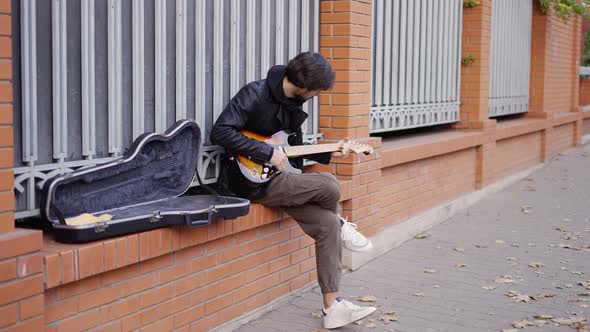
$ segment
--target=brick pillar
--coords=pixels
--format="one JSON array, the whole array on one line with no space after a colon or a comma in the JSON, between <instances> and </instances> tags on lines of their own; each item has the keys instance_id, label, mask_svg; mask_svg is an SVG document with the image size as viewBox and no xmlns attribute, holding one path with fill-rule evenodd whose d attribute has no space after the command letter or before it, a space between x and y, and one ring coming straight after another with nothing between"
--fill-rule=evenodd
<instances>
[{"instance_id":1,"label":"brick pillar","mask_svg":"<svg viewBox=\"0 0 590 332\"><path fill-rule=\"evenodd\" d=\"M320 51L330 62L336 73L336 81L333 91L320 94L320 129L326 139L355 138L369 137L371 60L371 1L321 1L320 30Z\"/></svg>"},{"instance_id":2,"label":"brick pillar","mask_svg":"<svg viewBox=\"0 0 590 332\"><path fill-rule=\"evenodd\" d=\"M582 18L576 14L573 18L573 32L572 36L574 49L572 53L572 59L571 63L572 69L572 79L573 85L571 98L572 112L580 112L581 108L579 102L580 84L579 69L581 58L581 31L582 23L581 25ZM583 119L581 118L574 123L573 138L574 146L580 146L583 133Z\"/></svg>"},{"instance_id":3,"label":"brick pillar","mask_svg":"<svg viewBox=\"0 0 590 332\"><path fill-rule=\"evenodd\" d=\"M42 257L39 251L42 245L42 233L38 231L14 229L14 218L13 165L13 116L12 55L11 0L0 0L0 331L7 331L14 332L18 331L29 332L42 331L44 323L44 299L43 264Z\"/></svg>"},{"instance_id":4,"label":"brick pillar","mask_svg":"<svg viewBox=\"0 0 590 332\"><path fill-rule=\"evenodd\" d=\"M13 122L13 112L12 103L13 99L12 80L12 50L10 0L4 0L0 2L0 233L10 231L14 229L14 212L13 173L12 171L13 163L13 130L12 126Z\"/></svg>"},{"instance_id":5,"label":"brick pillar","mask_svg":"<svg viewBox=\"0 0 590 332\"><path fill-rule=\"evenodd\" d=\"M461 100L460 113L460 122L453 124L453 128L464 130L474 130L483 131L488 139L485 143L477 147L476 159L476 188L480 189L494 182L493 156L496 146L494 135L496 120L489 120L489 102L491 75L491 60L492 6L492 0L481 0L480 5L470 8L464 8L463 13L462 44L461 57L471 55L474 59L474 63L461 66L461 85L460 96Z\"/></svg>"},{"instance_id":6,"label":"brick pillar","mask_svg":"<svg viewBox=\"0 0 590 332\"><path fill-rule=\"evenodd\" d=\"M320 51L330 62L336 73L336 82L333 91L320 94L320 130L328 140L337 140L347 137L377 147L381 144L381 138L369 138L370 125L370 103L372 28L372 1L341 0L343 1L322 1L320 21ZM333 159L335 173L340 179L352 181L349 193L349 199L343 203L343 214L352 221L356 222L366 235L374 234L379 221L376 217L378 210L379 179L381 175L381 160L380 155L378 151L371 156L352 155L346 159Z\"/></svg>"}]
</instances>

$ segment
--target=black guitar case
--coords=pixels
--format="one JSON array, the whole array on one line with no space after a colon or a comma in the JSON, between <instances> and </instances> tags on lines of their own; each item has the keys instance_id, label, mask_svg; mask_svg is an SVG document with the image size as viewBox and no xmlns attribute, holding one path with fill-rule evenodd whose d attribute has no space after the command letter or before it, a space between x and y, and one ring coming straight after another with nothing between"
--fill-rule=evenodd
<instances>
[{"instance_id":1,"label":"black guitar case","mask_svg":"<svg viewBox=\"0 0 590 332\"><path fill-rule=\"evenodd\" d=\"M79 170L49 179L45 182L42 190L41 209L42 217L52 224L56 241L70 243L85 242L172 225L185 225L192 227L209 225L215 217L234 218L248 214L250 201L242 198L208 195L182 196L189 188L195 175L201 142L200 129L194 121L183 120L177 122L163 134L145 133L137 138L123 156L111 162ZM84 225L66 225L66 219L78 216L87 213L97 216L107 214L113 217L107 221L100 221Z\"/></svg>"}]
</instances>

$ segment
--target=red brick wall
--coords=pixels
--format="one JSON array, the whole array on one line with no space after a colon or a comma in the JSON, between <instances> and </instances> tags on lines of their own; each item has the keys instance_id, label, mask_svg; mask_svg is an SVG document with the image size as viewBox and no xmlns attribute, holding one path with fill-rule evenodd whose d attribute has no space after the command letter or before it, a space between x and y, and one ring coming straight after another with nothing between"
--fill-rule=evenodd
<instances>
[{"instance_id":1,"label":"red brick wall","mask_svg":"<svg viewBox=\"0 0 590 332\"><path fill-rule=\"evenodd\" d=\"M574 146L573 136L574 126L573 122L568 124L561 125L554 128L553 137L553 142L552 147L555 153L558 153L566 150Z\"/></svg>"},{"instance_id":2,"label":"red brick wall","mask_svg":"<svg viewBox=\"0 0 590 332\"><path fill-rule=\"evenodd\" d=\"M13 175L12 169L13 165L13 130L12 126L13 122L12 114L13 110L12 105L13 98L12 87L12 60L11 15L10 0L4 0L0 2L0 233L14 229L14 212Z\"/></svg>"},{"instance_id":3,"label":"red brick wall","mask_svg":"<svg viewBox=\"0 0 590 332\"><path fill-rule=\"evenodd\" d=\"M581 26L576 19L565 22L556 16L543 14L540 10L538 1L534 1L533 16L533 23L531 55L531 79L530 92L531 100L530 109L534 111L555 112L569 112L573 110L578 97L577 90L577 66L575 62L579 60L577 55L579 51L579 30ZM571 95L575 90L575 96Z\"/></svg>"},{"instance_id":4,"label":"red brick wall","mask_svg":"<svg viewBox=\"0 0 590 332\"><path fill-rule=\"evenodd\" d=\"M501 178L508 176L536 165L541 162L541 136L540 132L524 135L497 141L496 148L494 154L494 166L496 177Z\"/></svg>"},{"instance_id":5,"label":"red brick wall","mask_svg":"<svg viewBox=\"0 0 590 332\"><path fill-rule=\"evenodd\" d=\"M15 230L0 234L0 330L13 332L17 331L28 332L42 331L44 320L43 276L42 272L43 266L43 261L39 250L42 246L41 231Z\"/></svg>"},{"instance_id":6,"label":"red brick wall","mask_svg":"<svg viewBox=\"0 0 590 332\"><path fill-rule=\"evenodd\" d=\"M379 193L380 201L380 208L379 215L382 221L377 225L381 228L398 221L403 220L443 202L449 201L461 195L475 190L476 154L475 148L464 150L385 168L382 170L381 189Z\"/></svg>"},{"instance_id":7,"label":"red brick wall","mask_svg":"<svg viewBox=\"0 0 590 332\"><path fill-rule=\"evenodd\" d=\"M46 310L45 315L46 331L56 331L99 327L99 331L126 331L142 327L149 331L167 331L173 328L184 328L201 331L228 321L316 280L314 241L305 235L291 218L273 221L268 220L271 211L255 205L250 218L241 218L240 223L245 224L248 219L260 225L240 232L223 232L217 239L104 273L92 276L79 281L47 289L45 293ZM163 237L163 233L170 233L168 229L141 234L159 234L160 241L152 241L146 245L147 251L165 252L184 239L172 235ZM103 256L99 263L116 261L118 254L112 252ZM216 221L231 228L233 221ZM199 232L207 238L207 229L203 227ZM133 247L142 255L142 244ZM105 269L101 264L96 270Z\"/></svg>"}]
</instances>

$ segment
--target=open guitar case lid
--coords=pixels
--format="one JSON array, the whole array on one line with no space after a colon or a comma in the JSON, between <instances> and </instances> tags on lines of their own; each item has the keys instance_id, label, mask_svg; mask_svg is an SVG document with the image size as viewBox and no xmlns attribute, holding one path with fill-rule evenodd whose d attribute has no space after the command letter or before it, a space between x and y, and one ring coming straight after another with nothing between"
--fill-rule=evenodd
<instances>
[{"instance_id":1,"label":"open guitar case lid","mask_svg":"<svg viewBox=\"0 0 590 332\"><path fill-rule=\"evenodd\" d=\"M42 217L51 223L56 241L70 243L85 242L172 225L203 226L209 225L215 217L234 218L248 214L250 202L246 199L232 197L209 195L181 196L189 189L195 175L201 142L201 134L198 125L194 121L184 120L177 122L163 134L145 133L138 137L122 157L110 162L64 174L47 180L42 188L41 209ZM78 216L87 213L97 216L107 214L113 216L110 220L81 225L66 225L66 219Z\"/></svg>"}]
</instances>

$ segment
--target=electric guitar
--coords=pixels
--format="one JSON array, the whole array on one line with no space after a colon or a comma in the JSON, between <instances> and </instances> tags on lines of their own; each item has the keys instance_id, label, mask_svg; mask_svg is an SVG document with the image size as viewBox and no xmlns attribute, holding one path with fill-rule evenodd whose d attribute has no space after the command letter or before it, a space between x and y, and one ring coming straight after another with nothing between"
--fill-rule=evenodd
<instances>
[{"instance_id":1,"label":"electric guitar","mask_svg":"<svg viewBox=\"0 0 590 332\"><path fill-rule=\"evenodd\" d=\"M287 143L290 135L284 131L280 131L269 137L264 136L245 130L240 132L249 138L264 142L284 152L290 158L320 153L340 151L343 149L343 145L347 144L352 152L359 153L363 153L367 155L373 153L373 148L369 145L347 140L341 143L291 146ZM281 172L301 173L300 169L296 168L289 164L285 169L279 170L269 162L261 163L239 154L235 160L243 176L248 180L255 183L265 183Z\"/></svg>"}]
</instances>

